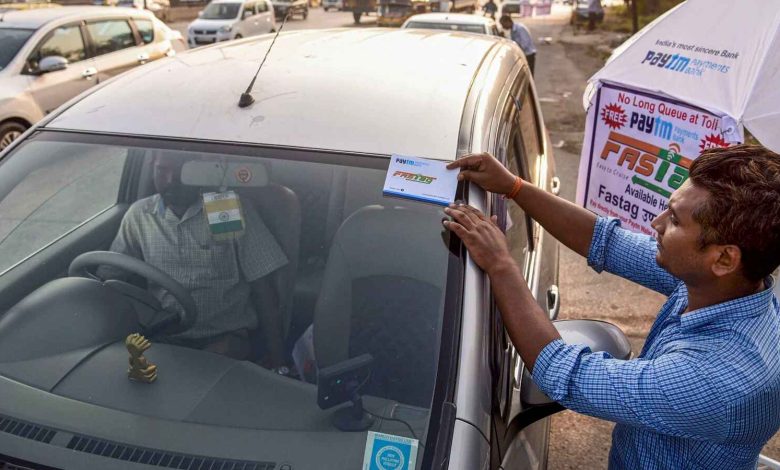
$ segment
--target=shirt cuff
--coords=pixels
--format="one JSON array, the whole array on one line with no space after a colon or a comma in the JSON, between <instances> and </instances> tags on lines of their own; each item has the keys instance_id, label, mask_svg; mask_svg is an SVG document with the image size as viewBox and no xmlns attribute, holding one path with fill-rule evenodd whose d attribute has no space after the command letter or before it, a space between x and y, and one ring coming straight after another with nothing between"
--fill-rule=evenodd
<instances>
[{"instance_id":1,"label":"shirt cuff","mask_svg":"<svg viewBox=\"0 0 780 470\"><path fill-rule=\"evenodd\" d=\"M599 273L603 271L606 263L607 245L613 231L620 226L620 220L616 218L597 217L589 250L587 260L589 266Z\"/></svg>"},{"instance_id":2,"label":"shirt cuff","mask_svg":"<svg viewBox=\"0 0 780 470\"><path fill-rule=\"evenodd\" d=\"M568 345L561 339L556 339L547 344L540 353L534 365L532 377L537 386L551 399L557 401L563 400L567 397L571 376L576 368L582 353L591 352L587 346L579 345Z\"/></svg>"}]
</instances>

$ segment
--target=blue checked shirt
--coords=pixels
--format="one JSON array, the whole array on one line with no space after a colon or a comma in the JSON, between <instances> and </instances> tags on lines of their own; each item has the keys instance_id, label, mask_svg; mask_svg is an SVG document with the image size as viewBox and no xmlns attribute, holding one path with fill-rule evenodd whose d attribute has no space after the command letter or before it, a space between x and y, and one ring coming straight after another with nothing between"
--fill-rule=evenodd
<instances>
[{"instance_id":1,"label":"blue checked shirt","mask_svg":"<svg viewBox=\"0 0 780 470\"><path fill-rule=\"evenodd\" d=\"M588 257L589 264L598 272L605 270L669 296L657 317L639 357L631 360L618 360L603 352L592 353L586 346L569 345L555 339L542 350L533 369L534 380L547 395L573 411L615 422L609 469L693 469L754 470L761 449L780 427L780 328L778 299L772 293L773 279L766 279L767 289L752 295L682 314L687 306L687 289L683 283L658 266L655 260L656 243L653 238L620 229L618 220L601 218L597 221Z\"/></svg>"}]
</instances>

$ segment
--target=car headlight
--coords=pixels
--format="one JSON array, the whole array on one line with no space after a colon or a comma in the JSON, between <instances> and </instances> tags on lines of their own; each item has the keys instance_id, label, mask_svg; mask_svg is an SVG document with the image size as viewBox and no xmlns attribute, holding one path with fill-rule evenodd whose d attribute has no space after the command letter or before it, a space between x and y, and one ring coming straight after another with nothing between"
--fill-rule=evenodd
<instances>
[{"instance_id":1,"label":"car headlight","mask_svg":"<svg viewBox=\"0 0 780 470\"><path fill-rule=\"evenodd\" d=\"M221 32L231 32L232 30L232 25L225 25L227 26L223 26L218 30Z\"/></svg>"}]
</instances>

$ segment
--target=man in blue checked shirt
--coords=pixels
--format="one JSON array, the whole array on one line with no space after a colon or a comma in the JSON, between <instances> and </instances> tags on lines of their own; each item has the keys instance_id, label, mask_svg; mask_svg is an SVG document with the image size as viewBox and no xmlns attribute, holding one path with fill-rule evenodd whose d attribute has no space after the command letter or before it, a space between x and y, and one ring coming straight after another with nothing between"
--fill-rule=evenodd
<instances>
[{"instance_id":1,"label":"man in blue checked shirt","mask_svg":"<svg viewBox=\"0 0 780 470\"><path fill-rule=\"evenodd\" d=\"M495 223L477 210L460 205L445 209L452 220L443 224L461 238L475 262L487 273L509 335L540 388L549 396L573 411L616 422L610 456L610 469L755 469L760 450L780 427L780 307L772 292L774 281L770 275L780 264L780 156L759 146L742 145L706 151L691 165L689 179L670 197L669 207L653 221L656 239L622 230L618 220L601 218L588 211L518 179L489 154L467 156L449 165L462 170L458 178L469 180L492 192L512 195L515 202L557 239L583 256L596 271L606 270L669 296L650 331L640 356L631 360L619 360L581 345L565 344L547 316L537 304L509 252L504 235Z\"/></svg>"}]
</instances>

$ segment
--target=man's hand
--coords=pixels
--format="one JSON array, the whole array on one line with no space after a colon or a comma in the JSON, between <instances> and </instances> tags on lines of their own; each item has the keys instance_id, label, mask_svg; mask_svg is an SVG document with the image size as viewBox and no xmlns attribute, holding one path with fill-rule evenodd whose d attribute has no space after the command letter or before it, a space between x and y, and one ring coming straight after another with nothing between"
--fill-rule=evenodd
<instances>
[{"instance_id":1,"label":"man's hand","mask_svg":"<svg viewBox=\"0 0 780 470\"><path fill-rule=\"evenodd\" d=\"M511 192L515 182L515 176L496 159L491 155L487 153L483 153L465 156L447 165L448 169L460 168L461 171L458 176L458 181L467 180L475 183L487 191L499 194L507 194Z\"/></svg>"},{"instance_id":2,"label":"man's hand","mask_svg":"<svg viewBox=\"0 0 780 470\"><path fill-rule=\"evenodd\" d=\"M444 226L458 236L465 245L475 263L488 274L492 271L505 268L514 263L508 247L505 235L497 225L495 216L489 218L473 207L461 204L453 204L444 210L453 220L444 222Z\"/></svg>"}]
</instances>

